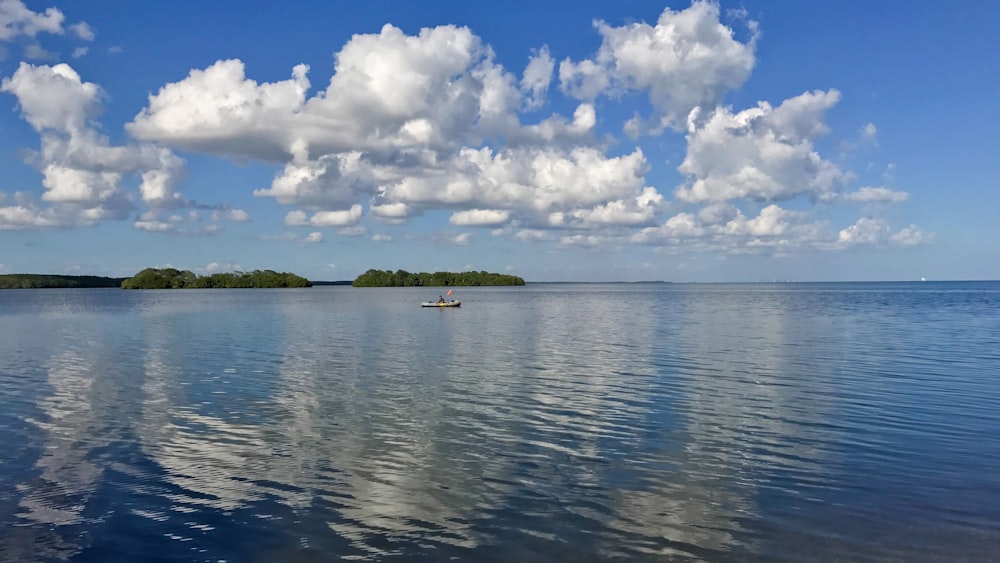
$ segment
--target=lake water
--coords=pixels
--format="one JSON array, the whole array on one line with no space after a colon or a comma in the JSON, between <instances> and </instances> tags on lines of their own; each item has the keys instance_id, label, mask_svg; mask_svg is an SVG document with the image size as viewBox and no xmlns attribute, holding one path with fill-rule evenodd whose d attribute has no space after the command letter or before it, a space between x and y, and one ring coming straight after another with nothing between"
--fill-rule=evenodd
<instances>
[{"instance_id":1,"label":"lake water","mask_svg":"<svg viewBox=\"0 0 1000 563\"><path fill-rule=\"evenodd\" d=\"M515 288L459 288L459 309L420 309L419 302L436 298L440 289L320 287L296 290L13 290L0 293L0 561L275 561L383 560L544 561L651 560L765 561L980 561L1000 557L1000 282L929 283L707 285L665 284L538 284Z\"/></svg>"}]
</instances>

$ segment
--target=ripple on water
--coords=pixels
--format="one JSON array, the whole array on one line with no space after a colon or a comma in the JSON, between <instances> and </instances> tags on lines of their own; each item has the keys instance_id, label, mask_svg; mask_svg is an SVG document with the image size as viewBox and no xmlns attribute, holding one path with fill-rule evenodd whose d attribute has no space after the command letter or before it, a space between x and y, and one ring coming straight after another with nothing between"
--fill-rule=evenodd
<instances>
[{"instance_id":1,"label":"ripple on water","mask_svg":"<svg viewBox=\"0 0 1000 563\"><path fill-rule=\"evenodd\" d=\"M291 558L538 560L542 559L751 560L984 560L1000 545L1000 419L996 365L1000 359L1000 305L996 286L841 284L687 286L676 284L463 289L462 310L422 311L420 290L352 291L350 287L278 292L59 293L47 306L32 292L5 312L18 323L0 323L0 441L11 454L0 470L0 552L5 560L130 560L154 552L163 560L287 560Z\"/></svg>"}]
</instances>

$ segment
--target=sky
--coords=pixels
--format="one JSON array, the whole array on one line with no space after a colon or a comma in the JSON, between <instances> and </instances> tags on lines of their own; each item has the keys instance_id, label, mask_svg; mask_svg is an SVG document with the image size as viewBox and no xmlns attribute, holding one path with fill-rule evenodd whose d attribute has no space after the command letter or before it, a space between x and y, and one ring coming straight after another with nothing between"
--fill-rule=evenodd
<instances>
[{"instance_id":1,"label":"sky","mask_svg":"<svg viewBox=\"0 0 1000 563\"><path fill-rule=\"evenodd\" d=\"M530 281L645 281L706 282L1000 279L1000 94L1000 47L994 38L1000 2L972 0L949 4L919 0L801 2L797 0L504 2L275 2L254 0L195 2L0 0L0 272L129 276L146 267L175 267L201 273L262 269L290 271L314 280L348 280L371 268L421 272L480 270L516 274Z\"/></svg>"}]
</instances>

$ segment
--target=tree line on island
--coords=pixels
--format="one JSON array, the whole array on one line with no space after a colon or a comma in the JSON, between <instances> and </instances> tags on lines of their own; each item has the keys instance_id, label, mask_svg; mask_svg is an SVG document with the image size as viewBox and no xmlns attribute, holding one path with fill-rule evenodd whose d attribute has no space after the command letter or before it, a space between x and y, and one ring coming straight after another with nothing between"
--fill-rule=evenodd
<instances>
[{"instance_id":1,"label":"tree line on island","mask_svg":"<svg viewBox=\"0 0 1000 563\"><path fill-rule=\"evenodd\" d=\"M171 268L160 269L148 268L125 280L121 284L122 289L171 289L246 288L297 288L312 287L311 282L307 279L292 273L278 272L270 270L256 270L249 272L230 272L199 276L190 271Z\"/></svg>"},{"instance_id":2,"label":"tree line on island","mask_svg":"<svg viewBox=\"0 0 1000 563\"><path fill-rule=\"evenodd\" d=\"M370 269L356 278L352 284L355 287L418 287L441 286L516 286L525 285L525 281L518 276L481 271L457 272L412 273L401 269L394 272L387 270Z\"/></svg>"},{"instance_id":3,"label":"tree line on island","mask_svg":"<svg viewBox=\"0 0 1000 563\"><path fill-rule=\"evenodd\" d=\"M116 278L97 276L81 276L37 274L2 274L0 278L0 289L33 289L78 288L99 288L120 287L125 278Z\"/></svg>"},{"instance_id":4,"label":"tree line on island","mask_svg":"<svg viewBox=\"0 0 1000 563\"><path fill-rule=\"evenodd\" d=\"M0 289L85 288L164 289L253 288L312 288L313 282L296 274L269 270L256 270L249 272L218 273L200 276L188 270L179 270L175 268L147 268L128 278L35 274L0 274ZM480 271L456 272L412 273L401 269L396 271L371 269L356 278L353 282L316 282L325 285L338 284L349 284L355 287L423 287L446 286L525 286L525 281L518 276Z\"/></svg>"}]
</instances>

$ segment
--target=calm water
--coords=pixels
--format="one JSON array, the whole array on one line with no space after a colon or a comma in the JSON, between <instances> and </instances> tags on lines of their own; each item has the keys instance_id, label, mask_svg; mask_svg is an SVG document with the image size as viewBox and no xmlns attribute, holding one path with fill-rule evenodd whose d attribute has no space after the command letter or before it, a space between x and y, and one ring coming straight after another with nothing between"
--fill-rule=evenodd
<instances>
[{"instance_id":1,"label":"calm water","mask_svg":"<svg viewBox=\"0 0 1000 563\"><path fill-rule=\"evenodd\" d=\"M150 292L107 290L0 291L0 561L326 561L331 559L512 561L593 560L977 561L1000 558L1000 283L978 283L713 285L531 285L521 288L471 288L458 291L462 309L421 309L418 304L441 293L436 289L195 290Z\"/></svg>"}]
</instances>

